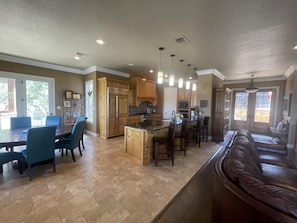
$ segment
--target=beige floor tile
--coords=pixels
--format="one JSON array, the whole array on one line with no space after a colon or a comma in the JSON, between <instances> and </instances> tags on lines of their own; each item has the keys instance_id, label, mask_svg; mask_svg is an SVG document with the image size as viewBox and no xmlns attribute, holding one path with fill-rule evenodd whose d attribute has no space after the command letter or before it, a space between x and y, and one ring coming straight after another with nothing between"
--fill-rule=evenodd
<instances>
[{"instance_id":1,"label":"beige floor tile","mask_svg":"<svg viewBox=\"0 0 297 223\"><path fill-rule=\"evenodd\" d=\"M51 165L49 164L33 168L33 180L29 181L26 171L21 175L13 169L10 163L4 165L4 172L0 177L0 222L80 222L114 222L119 223L150 222L174 196L218 149L219 145L212 142L202 142L199 149L195 144L191 144L185 157L180 151L176 153L175 165L171 166L171 161L160 161L157 168L153 163L143 166L138 165L125 154L123 137L112 138L107 140L92 136L86 135L84 140L86 149L84 149L82 158L77 149L75 152L76 162L74 163L70 154L62 156L60 152L56 150L56 165L57 171L53 174Z\"/></svg>"}]
</instances>

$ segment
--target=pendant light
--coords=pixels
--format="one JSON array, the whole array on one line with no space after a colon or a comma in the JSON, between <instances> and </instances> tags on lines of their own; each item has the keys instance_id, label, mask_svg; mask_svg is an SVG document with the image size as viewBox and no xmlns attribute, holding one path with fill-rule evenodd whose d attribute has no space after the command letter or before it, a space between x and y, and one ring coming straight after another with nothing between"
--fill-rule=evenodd
<instances>
[{"instance_id":1,"label":"pendant light","mask_svg":"<svg viewBox=\"0 0 297 223\"><path fill-rule=\"evenodd\" d=\"M192 86L192 91L196 91L197 89L197 83L193 83ZM194 68L194 72L196 75L196 69L198 68ZM198 79L197 80L198 82Z\"/></svg>"},{"instance_id":2,"label":"pendant light","mask_svg":"<svg viewBox=\"0 0 297 223\"><path fill-rule=\"evenodd\" d=\"M165 49L162 47L159 48L160 54L160 61L158 74L157 78L157 82L158 84L162 84L163 82L163 73L162 68L161 64L162 66L162 60L161 62L162 56L162 51Z\"/></svg>"},{"instance_id":3,"label":"pendant light","mask_svg":"<svg viewBox=\"0 0 297 223\"><path fill-rule=\"evenodd\" d=\"M255 75L251 75L252 79L251 80L250 86L246 88L245 89L246 92L249 93L254 93L258 91L259 89L258 88L254 86L253 80L253 76Z\"/></svg>"},{"instance_id":4,"label":"pendant light","mask_svg":"<svg viewBox=\"0 0 297 223\"><path fill-rule=\"evenodd\" d=\"M182 64L184 60L180 60L181 64L181 71L180 75L181 77L179 79L178 83L178 87L181 88L183 87L183 79L182 74L183 76L182 71Z\"/></svg>"},{"instance_id":5,"label":"pendant light","mask_svg":"<svg viewBox=\"0 0 297 223\"><path fill-rule=\"evenodd\" d=\"M186 83L186 89L189 90L190 88L191 83L190 80L187 80ZM189 67L192 65L190 64L186 65L188 66L188 77L189 75Z\"/></svg>"},{"instance_id":6,"label":"pendant light","mask_svg":"<svg viewBox=\"0 0 297 223\"><path fill-rule=\"evenodd\" d=\"M173 72L174 74L173 69L173 57L176 55L172 54L170 56L172 57L171 70L171 74L169 76L169 86L174 86L174 76Z\"/></svg>"}]
</instances>

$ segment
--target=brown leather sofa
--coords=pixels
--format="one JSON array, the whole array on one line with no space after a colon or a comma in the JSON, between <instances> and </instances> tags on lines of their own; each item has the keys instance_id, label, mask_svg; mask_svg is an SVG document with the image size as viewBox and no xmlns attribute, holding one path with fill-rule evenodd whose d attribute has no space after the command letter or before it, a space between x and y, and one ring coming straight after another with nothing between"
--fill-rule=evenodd
<instances>
[{"instance_id":1,"label":"brown leather sofa","mask_svg":"<svg viewBox=\"0 0 297 223\"><path fill-rule=\"evenodd\" d=\"M294 164L283 155L272 153L266 153L264 159L259 153L256 145L250 133L245 130L240 130L236 135L230 148L226 149L225 154L215 163L215 172L213 190L213 222L293 222L297 222L297 171Z\"/></svg>"}]
</instances>

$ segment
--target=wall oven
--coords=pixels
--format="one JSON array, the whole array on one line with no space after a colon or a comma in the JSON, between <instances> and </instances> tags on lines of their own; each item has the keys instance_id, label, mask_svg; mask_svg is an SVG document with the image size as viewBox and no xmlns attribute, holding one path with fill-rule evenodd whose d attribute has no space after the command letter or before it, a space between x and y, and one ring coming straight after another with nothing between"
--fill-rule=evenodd
<instances>
[{"instance_id":1,"label":"wall oven","mask_svg":"<svg viewBox=\"0 0 297 223\"><path fill-rule=\"evenodd\" d=\"M190 118L190 106L188 101L179 101L178 104L178 114L179 112L182 116L183 114L183 118L188 119Z\"/></svg>"}]
</instances>

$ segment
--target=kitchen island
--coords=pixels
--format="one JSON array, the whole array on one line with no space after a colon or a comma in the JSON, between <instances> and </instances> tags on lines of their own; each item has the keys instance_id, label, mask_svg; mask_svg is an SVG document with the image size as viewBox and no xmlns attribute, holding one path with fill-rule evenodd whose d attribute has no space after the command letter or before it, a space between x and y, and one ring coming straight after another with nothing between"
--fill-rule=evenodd
<instances>
[{"instance_id":1,"label":"kitchen island","mask_svg":"<svg viewBox=\"0 0 297 223\"><path fill-rule=\"evenodd\" d=\"M153 154L153 136L163 137L167 137L169 124L169 120L167 121L152 121L129 124L125 126L124 140L125 146L125 150L126 154L130 157L136 162L141 165L149 164L152 160Z\"/></svg>"}]
</instances>

